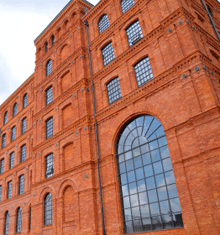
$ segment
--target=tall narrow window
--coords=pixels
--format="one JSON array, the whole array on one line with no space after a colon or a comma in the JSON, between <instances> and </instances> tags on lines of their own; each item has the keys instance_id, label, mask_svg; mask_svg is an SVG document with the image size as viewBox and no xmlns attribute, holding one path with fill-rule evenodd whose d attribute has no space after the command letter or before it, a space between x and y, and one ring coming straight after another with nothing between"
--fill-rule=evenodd
<instances>
[{"instance_id":1,"label":"tall narrow window","mask_svg":"<svg viewBox=\"0 0 220 235\"><path fill-rule=\"evenodd\" d=\"M31 205L29 208L29 231L31 231Z\"/></svg>"},{"instance_id":2,"label":"tall narrow window","mask_svg":"<svg viewBox=\"0 0 220 235\"><path fill-rule=\"evenodd\" d=\"M103 49L102 47L102 52L103 62L104 66L111 62L115 57L114 52L112 45L112 42L108 43Z\"/></svg>"},{"instance_id":3,"label":"tall narrow window","mask_svg":"<svg viewBox=\"0 0 220 235\"><path fill-rule=\"evenodd\" d=\"M8 121L8 112L6 110L4 117L4 126Z\"/></svg>"},{"instance_id":4,"label":"tall narrow window","mask_svg":"<svg viewBox=\"0 0 220 235\"><path fill-rule=\"evenodd\" d=\"M14 166L14 157L15 153L13 151L10 155L9 169L12 169Z\"/></svg>"},{"instance_id":5,"label":"tall narrow window","mask_svg":"<svg viewBox=\"0 0 220 235\"><path fill-rule=\"evenodd\" d=\"M122 202L125 232L128 233L145 232L155 230L169 229L174 228L183 227L182 214L180 205L171 161L169 151L163 126L155 117L148 115L142 115L130 122L123 130L118 140L117 147L117 155Z\"/></svg>"},{"instance_id":6,"label":"tall narrow window","mask_svg":"<svg viewBox=\"0 0 220 235\"><path fill-rule=\"evenodd\" d=\"M44 201L44 225L51 225L52 223L52 195L49 193L48 193L45 198Z\"/></svg>"},{"instance_id":7,"label":"tall narrow window","mask_svg":"<svg viewBox=\"0 0 220 235\"><path fill-rule=\"evenodd\" d=\"M45 175L45 177L48 178L52 176L53 176L53 171L54 173L53 166L53 153L52 153L48 155L47 155L45 159L45 172L46 170Z\"/></svg>"},{"instance_id":8,"label":"tall narrow window","mask_svg":"<svg viewBox=\"0 0 220 235\"><path fill-rule=\"evenodd\" d=\"M53 35L51 39L51 44L54 45L55 41L55 36Z\"/></svg>"},{"instance_id":9,"label":"tall narrow window","mask_svg":"<svg viewBox=\"0 0 220 235\"><path fill-rule=\"evenodd\" d=\"M112 80L107 84L107 88L108 96L109 104L111 104L112 103L120 98L121 98L121 91L118 77Z\"/></svg>"},{"instance_id":10,"label":"tall narrow window","mask_svg":"<svg viewBox=\"0 0 220 235\"><path fill-rule=\"evenodd\" d=\"M25 108L28 104L28 94L26 93L23 98L23 108Z\"/></svg>"},{"instance_id":11,"label":"tall narrow window","mask_svg":"<svg viewBox=\"0 0 220 235\"><path fill-rule=\"evenodd\" d=\"M16 126L12 127L11 132L11 142L15 140L15 136L16 132L15 127Z\"/></svg>"},{"instance_id":12,"label":"tall narrow window","mask_svg":"<svg viewBox=\"0 0 220 235\"><path fill-rule=\"evenodd\" d=\"M53 93L52 86L50 87L46 90L46 105L50 104L53 100Z\"/></svg>"},{"instance_id":13,"label":"tall narrow window","mask_svg":"<svg viewBox=\"0 0 220 235\"><path fill-rule=\"evenodd\" d=\"M148 57L146 57L140 61L134 66L135 74L136 74L136 78L138 86L139 87L145 83L151 80L152 78L153 80L153 74L151 68L150 62Z\"/></svg>"},{"instance_id":14,"label":"tall narrow window","mask_svg":"<svg viewBox=\"0 0 220 235\"><path fill-rule=\"evenodd\" d=\"M121 6L123 14L127 11L135 4L134 0L122 0L121 2Z\"/></svg>"},{"instance_id":15,"label":"tall narrow window","mask_svg":"<svg viewBox=\"0 0 220 235\"><path fill-rule=\"evenodd\" d=\"M22 132L21 130L22 134L26 132L27 124L27 118L25 117L22 121Z\"/></svg>"},{"instance_id":16,"label":"tall narrow window","mask_svg":"<svg viewBox=\"0 0 220 235\"><path fill-rule=\"evenodd\" d=\"M107 14L103 15L100 19L98 23L99 31L100 34L106 30L109 26L109 22Z\"/></svg>"},{"instance_id":17,"label":"tall narrow window","mask_svg":"<svg viewBox=\"0 0 220 235\"><path fill-rule=\"evenodd\" d=\"M52 117L46 121L46 139L47 139L53 136L53 117Z\"/></svg>"},{"instance_id":18,"label":"tall narrow window","mask_svg":"<svg viewBox=\"0 0 220 235\"><path fill-rule=\"evenodd\" d=\"M5 223L4 230L4 234L7 235L9 234L9 214L8 210L5 214Z\"/></svg>"},{"instance_id":19,"label":"tall narrow window","mask_svg":"<svg viewBox=\"0 0 220 235\"><path fill-rule=\"evenodd\" d=\"M13 118L17 113L17 103L15 103L13 107Z\"/></svg>"},{"instance_id":20,"label":"tall narrow window","mask_svg":"<svg viewBox=\"0 0 220 235\"><path fill-rule=\"evenodd\" d=\"M21 233L22 225L22 209L19 207L17 211L16 226L16 233Z\"/></svg>"},{"instance_id":21,"label":"tall narrow window","mask_svg":"<svg viewBox=\"0 0 220 235\"><path fill-rule=\"evenodd\" d=\"M1 203L2 193L2 186L0 184L0 201Z\"/></svg>"},{"instance_id":22,"label":"tall narrow window","mask_svg":"<svg viewBox=\"0 0 220 235\"><path fill-rule=\"evenodd\" d=\"M143 36L140 25L139 26L139 21L136 21L127 28L126 31L127 36L129 45L130 47L139 41Z\"/></svg>"},{"instance_id":23,"label":"tall narrow window","mask_svg":"<svg viewBox=\"0 0 220 235\"><path fill-rule=\"evenodd\" d=\"M18 194L20 195L24 193L24 175L21 175L19 178L19 187Z\"/></svg>"},{"instance_id":24,"label":"tall narrow window","mask_svg":"<svg viewBox=\"0 0 220 235\"><path fill-rule=\"evenodd\" d=\"M25 161L26 157L26 144L24 144L21 148L21 157L20 161L21 163Z\"/></svg>"},{"instance_id":25,"label":"tall narrow window","mask_svg":"<svg viewBox=\"0 0 220 235\"><path fill-rule=\"evenodd\" d=\"M52 60L49 60L46 65L46 76L47 76L52 73Z\"/></svg>"},{"instance_id":26,"label":"tall narrow window","mask_svg":"<svg viewBox=\"0 0 220 235\"><path fill-rule=\"evenodd\" d=\"M47 52L48 48L48 43L46 41L45 46L45 52Z\"/></svg>"},{"instance_id":27,"label":"tall narrow window","mask_svg":"<svg viewBox=\"0 0 220 235\"><path fill-rule=\"evenodd\" d=\"M12 196L12 181L9 181L8 184L7 199L10 199Z\"/></svg>"},{"instance_id":28,"label":"tall narrow window","mask_svg":"<svg viewBox=\"0 0 220 235\"><path fill-rule=\"evenodd\" d=\"M3 174L4 172L4 158L0 160L0 174Z\"/></svg>"},{"instance_id":29,"label":"tall narrow window","mask_svg":"<svg viewBox=\"0 0 220 235\"><path fill-rule=\"evenodd\" d=\"M2 149L5 147L6 141L6 133L2 135Z\"/></svg>"}]
</instances>

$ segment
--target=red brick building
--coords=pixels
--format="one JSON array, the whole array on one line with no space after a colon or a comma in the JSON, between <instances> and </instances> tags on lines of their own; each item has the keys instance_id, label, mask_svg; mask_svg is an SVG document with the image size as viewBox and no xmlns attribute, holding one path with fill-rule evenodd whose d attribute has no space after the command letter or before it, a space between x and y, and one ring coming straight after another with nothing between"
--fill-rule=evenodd
<instances>
[{"instance_id":1,"label":"red brick building","mask_svg":"<svg viewBox=\"0 0 220 235\"><path fill-rule=\"evenodd\" d=\"M36 64L35 71L0 107L1 148L0 153L0 234L65 234L89 235L108 234L116 235L127 234L220 234L220 51L220 4L214 0L102 0L95 6L84 0L74 0L69 2L35 41L36 49Z\"/></svg>"}]
</instances>

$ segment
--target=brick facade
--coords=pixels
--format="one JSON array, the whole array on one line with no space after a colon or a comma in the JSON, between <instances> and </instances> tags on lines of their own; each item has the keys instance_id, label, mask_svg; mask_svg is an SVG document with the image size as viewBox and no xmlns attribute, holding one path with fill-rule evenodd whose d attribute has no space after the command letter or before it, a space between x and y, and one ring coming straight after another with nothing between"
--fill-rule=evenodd
<instances>
[{"instance_id":1,"label":"brick facade","mask_svg":"<svg viewBox=\"0 0 220 235\"><path fill-rule=\"evenodd\" d=\"M141 115L151 115L157 118L164 127L176 182L184 226L182 228L164 229L160 231L149 231L148 234L164 235L169 234L220 234L220 78L220 42L211 24L206 10L200 0L134 0L135 4L123 14L119 0L102 0L94 7L85 0L72 0L67 5L35 41L36 51L36 64L35 71L0 107L0 121L1 137L6 134L5 147L0 149L0 160L4 159L4 170L0 176L0 185L2 189L0 205L0 235L5 233L5 214L9 212L9 234L16 234L16 221L18 208L22 208L22 225L21 234L47 235L58 234L103 235L98 171L97 167L96 118L98 130L100 158L99 159L104 217L106 234L119 235L124 233L124 228L120 187L117 164L117 152L116 145L121 132L131 120ZM138 87L134 67L142 58L149 58L154 78ZM138 19L143 37L133 45L129 47L126 29ZM121 97L109 105L107 84L118 76L121 92ZM218 32L220 32L220 4L215 0L205 0ZM52 197L52 224L44 225L44 199L49 192ZM95 96L96 113L94 118L91 76L85 20L88 22L88 27ZM103 67L102 49L111 41L115 58ZM52 153L53 164L52 177L46 177L46 157ZM109 25L100 35L98 25L100 19L105 13L108 17ZM52 137L46 139L46 121L53 117L53 130ZM52 86L53 101L46 106L46 91ZM24 174L24 193L19 195L19 178ZM50 59L52 63L52 72L46 77L46 65ZM21 163L21 148L26 145L25 161ZM12 181L12 197L7 199L9 181ZM14 151L14 167L9 170L10 156ZM22 119L27 118L26 132L22 134ZM28 94L28 105L23 108L23 97ZM15 125L15 140L11 142L11 130ZM17 102L17 114L13 117L13 107ZM8 112L7 122L3 124L6 111ZM45 43L49 45L45 52ZM136 231L138 235L146 233ZM51 43L54 35L55 42Z\"/></svg>"}]
</instances>

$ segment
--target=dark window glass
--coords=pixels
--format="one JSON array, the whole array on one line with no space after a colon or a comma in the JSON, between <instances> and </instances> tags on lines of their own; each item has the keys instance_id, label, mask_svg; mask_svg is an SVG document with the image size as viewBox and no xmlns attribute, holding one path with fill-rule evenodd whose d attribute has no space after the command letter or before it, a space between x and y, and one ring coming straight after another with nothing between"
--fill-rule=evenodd
<instances>
[{"instance_id":1,"label":"dark window glass","mask_svg":"<svg viewBox=\"0 0 220 235\"><path fill-rule=\"evenodd\" d=\"M138 62L134 67L135 72L136 76L136 78L138 86L139 87L150 80L153 79L153 74L151 68L150 62L148 57L145 57L145 58Z\"/></svg>"},{"instance_id":2,"label":"dark window glass","mask_svg":"<svg viewBox=\"0 0 220 235\"><path fill-rule=\"evenodd\" d=\"M29 231L31 231L31 205L29 208Z\"/></svg>"},{"instance_id":3,"label":"dark window glass","mask_svg":"<svg viewBox=\"0 0 220 235\"><path fill-rule=\"evenodd\" d=\"M47 52L48 48L48 43L46 41L45 46L45 52Z\"/></svg>"},{"instance_id":4,"label":"dark window glass","mask_svg":"<svg viewBox=\"0 0 220 235\"><path fill-rule=\"evenodd\" d=\"M26 93L23 98L23 108L25 108L28 104L28 94Z\"/></svg>"},{"instance_id":5,"label":"dark window glass","mask_svg":"<svg viewBox=\"0 0 220 235\"><path fill-rule=\"evenodd\" d=\"M46 90L46 105L50 104L53 100L53 93L52 86Z\"/></svg>"},{"instance_id":6,"label":"dark window glass","mask_svg":"<svg viewBox=\"0 0 220 235\"><path fill-rule=\"evenodd\" d=\"M2 191L2 186L0 186L0 201L1 203Z\"/></svg>"},{"instance_id":7,"label":"dark window glass","mask_svg":"<svg viewBox=\"0 0 220 235\"><path fill-rule=\"evenodd\" d=\"M183 227L182 215L171 162L164 129L160 122L155 117L148 115L142 115L130 122L123 130L118 140L117 147L117 151L118 169L121 188L122 206L123 210L125 233L131 233L144 232L172 228Z\"/></svg>"},{"instance_id":8,"label":"dark window glass","mask_svg":"<svg viewBox=\"0 0 220 235\"><path fill-rule=\"evenodd\" d=\"M54 45L55 41L55 36L53 35L51 39L51 44Z\"/></svg>"},{"instance_id":9,"label":"dark window glass","mask_svg":"<svg viewBox=\"0 0 220 235\"><path fill-rule=\"evenodd\" d=\"M5 221L4 234L7 235L9 234L9 212L7 211L5 215Z\"/></svg>"},{"instance_id":10,"label":"dark window glass","mask_svg":"<svg viewBox=\"0 0 220 235\"><path fill-rule=\"evenodd\" d=\"M4 126L8 121L8 112L6 110L4 117Z\"/></svg>"},{"instance_id":11,"label":"dark window glass","mask_svg":"<svg viewBox=\"0 0 220 235\"><path fill-rule=\"evenodd\" d=\"M121 91L118 77L112 80L107 84L107 88L108 96L109 104L111 104L112 103L120 98L121 98Z\"/></svg>"},{"instance_id":12,"label":"dark window glass","mask_svg":"<svg viewBox=\"0 0 220 235\"><path fill-rule=\"evenodd\" d=\"M2 139L2 150L5 146L6 142L6 134L3 134Z\"/></svg>"},{"instance_id":13,"label":"dark window glass","mask_svg":"<svg viewBox=\"0 0 220 235\"><path fill-rule=\"evenodd\" d=\"M49 193L48 193L45 198L44 201L44 225L51 225L52 223L52 195Z\"/></svg>"},{"instance_id":14,"label":"dark window glass","mask_svg":"<svg viewBox=\"0 0 220 235\"><path fill-rule=\"evenodd\" d=\"M130 47L140 40L142 37L143 39L143 36L140 25L139 26L139 21L137 21L135 22L126 29L127 36L129 45Z\"/></svg>"},{"instance_id":15,"label":"dark window glass","mask_svg":"<svg viewBox=\"0 0 220 235\"><path fill-rule=\"evenodd\" d=\"M21 163L25 161L26 157L26 144L22 146L21 149L21 160L20 158Z\"/></svg>"},{"instance_id":16,"label":"dark window glass","mask_svg":"<svg viewBox=\"0 0 220 235\"><path fill-rule=\"evenodd\" d=\"M0 174L3 174L4 172L4 158L0 160Z\"/></svg>"},{"instance_id":17,"label":"dark window glass","mask_svg":"<svg viewBox=\"0 0 220 235\"><path fill-rule=\"evenodd\" d=\"M12 127L11 132L11 142L15 140L15 136L16 132L15 127L16 126Z\"/></svg>"},{"instance_id":18,"label":"dark window glass","mask_svg":"<svg viewBox=\"0 0 220 235\"><path fill-rule=\"evenodd\" d=\"M17 113L17 103L15 103L13 107L13 118Z\"/></svg>"},{"instance_id":19,"label":"dark window glass","mask_svg":"<svg viewBox=\"0 0 220 235\"><path fill-rule=\"evenodd\" d=\"M46 160L45 168L46 172L45 173L45 177L48 178L52 176L53 176L53 153L52 153L47 156L46 157L45 162Z\"/></svg>"},{"instance_id":20,"label":"dark window glass","mask_svg":"<svg viewBox=\"0 0 220 235\"><path fill-rule=\"evenodd\" d=\"M104 66L111 62L115 57L114 52L112 45L112 42L108 43L102 50L102 52L103 62Z\"/></svg>"},{"instance_id":21,"label":"dark window glass","mask_svg":"<svg viewBox=\"0 0 220 235\"><path fill-rule=\"evenodd\" d=\"M52 60L49 60L46 65L46 76L47 76L52 73Z\"/></svg>"},{"instance_id":22,"label":"dark window glass","mask_svg":"<svg viewBox=\"0 0 220 235\"><path fill-rule=\"evenodd\" d=\"M46 123L46 139L47 139L53 136L53 118L51 118L47 120Z\"/></svg>"},{"instance_id":23,"label":"dark window glass","mask_svg":"<svg viewBox=\"0 0 220 235\"><path fill-rule=\"evenodd\" d=\"M24 175L21 175L19 178L19 187L18 194L20 195L24 193Z\"/></svg>"},{"instance_id":24,"label":"dark window glass","mask_svg":"<svg viewBox=\"0 0 220 235\"><path fill-rule=\"evenodd\" d=\"M9 181L8 184L8 188L7 197L9 200L12 196L12 181Z\"/></svg>"},{"instance_id":25,"label":"dark window glass","mask_svg":"<svg viewBox=\"0 0 220 235\"><path fill-rule=\"evenodd\" d=\"M14 155L15 155L13 151L10 155L10 158L9 169L12 169L14 166Z\"/></svg>"},{"instance_id":26,"label":"dark window glass","mask_svg":"<svg viewBox=\"0 0 220 235\"><path fill-rule=\"evenodd\" d=\"M16 233L21 233L22 223L22 209L19 207L17 211L16 226Z\"/></svg>"},{"instance_id":27,"label":"dark window glass","mask_svg":"<svg viewBox=\"0 0 220 235\"><path fill-rule=\"evenodd\" d=\"M22 134L26 132L27 124L27 118L24 118L22 121Z\"/></svg>"},{"instance_id":28,"label":"dark window glass","mask_svg":"<svg viewBox=\"0 0 220 235\"><path fill-rule=\"evenodd\" d=\"M105 15L103 15L100 19L98 23L99 31L100 34L106 30L109 26L109 22L108 17L105 13Z\"/></svg>"},{"instance_id":29,"label":"dark window glass","mask_svg":"<svg viewBox=\"0 0 220 235\"><path fill-rule=\"evenodd\" d=\"M121 6L123 14L127 11L135 4L134 0L122 0L121 2Z\"/></svg>"},{"instance_id":30,"label":"dark window glass","mask_svg":"<svg viewBox=\"0 0 220 235\"><path fill-rule=\"evenodd\" d=\"M207 6L208 11L211 16L213 16L213 14L209 6Z\"/></svg>"}]
</instances>

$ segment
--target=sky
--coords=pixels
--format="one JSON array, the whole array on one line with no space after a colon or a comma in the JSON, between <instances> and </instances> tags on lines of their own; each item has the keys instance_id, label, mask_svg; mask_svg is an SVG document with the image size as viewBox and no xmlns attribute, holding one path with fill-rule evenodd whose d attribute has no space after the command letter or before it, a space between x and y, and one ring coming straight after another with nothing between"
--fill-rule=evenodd
<instances>
[{"instance_id":1,"label":"sky","mask_svg":"<svg viewBox=\"0 0 220 235\"><path fill-rule=\"evenodd\" d=\"M0 81L0 105L29 77L33 74L35 65L35 50L34 41L37 37L69 1L70 0L1 0L0 5ZM97 4L98 0L89 0L93 5Z\"/></svg>"},{"instance_id":2,"label":"sky","mask_svg":"<svg viewBox=\"0 0 220 235\"><path fill-rule=\"evenodd\" d=\"M0 105L27 79L34 73L35 63L35 55L36 49L34 43L34 41L37 37L47 26L69 1L70 0L1 0L0 3L0 71ZM93 5L97 4L98 0L89 0Z\"/></svg>"}]
</instances>

